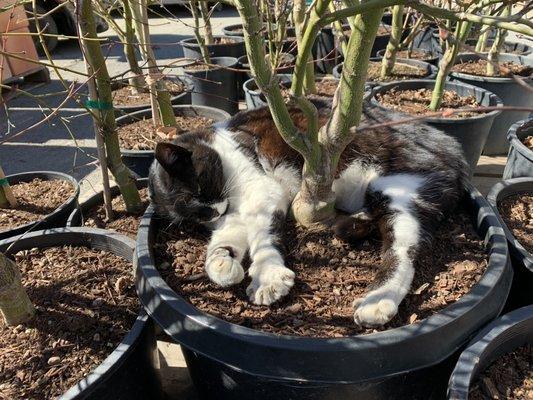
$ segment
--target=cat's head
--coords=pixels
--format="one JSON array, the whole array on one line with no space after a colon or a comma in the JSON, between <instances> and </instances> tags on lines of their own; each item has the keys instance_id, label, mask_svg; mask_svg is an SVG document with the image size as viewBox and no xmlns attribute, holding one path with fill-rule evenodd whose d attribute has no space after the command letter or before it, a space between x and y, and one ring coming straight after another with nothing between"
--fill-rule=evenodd
<instances>
[{"instance_id":1,"label":"cat's head","mask_svg":"<svg viewBox=\"0 0 533 400\"><path fill-rule=\"evenodd\" d=\"M175 221L187 220L202 223L214 222L226 212L229 204L224 192L224 180L222 164L219 155L205 143L178 139L173 143L158 143L155 150L155 159L150 169L149 180L149 191L150 199L158 216Z\"/></svg>"}]
</instances>

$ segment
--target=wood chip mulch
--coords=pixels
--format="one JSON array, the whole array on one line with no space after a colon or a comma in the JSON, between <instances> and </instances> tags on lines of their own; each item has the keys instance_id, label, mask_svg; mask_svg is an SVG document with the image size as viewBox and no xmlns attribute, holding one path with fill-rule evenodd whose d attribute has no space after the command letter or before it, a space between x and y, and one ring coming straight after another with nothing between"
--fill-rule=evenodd
<instances>
[{"instance_id":1,"label":"wood chip mulch","mask_svg":"<svg viewBox=\"0 0 533 400\"><path fill-rule=\"evenodd\" d=\"M325 230L315 231L303 230L293 226L288 227L282 242L289 251L285 264L296 272L296 282L289 295L270 307L253 305L247 298L245 290L250 281L248 277L240 284L231 288L221 288L209 281L204 272L206 241L209 234L193 226L183 225L171 228L164 226L160 228L154 249L156 264L162 276L172 289L200 310L230 322L262 331L288 335L318 337L338 337L370 333L378 330L357 327L353 319L352 301L364 294L380 269L380 240L372 238L354 245L344 243ZM416 322L438 312L468 292L486 270L487 262L483 242L476 234L468 217L462 212L446 221L437 232L432 246L425 246L416 264L416 274L412 289L400 307L399 314L380 331ZM249 262L244 262L245 271Z\"/></svg>"},{"instance_id":2,"label":"wood chip mulch","mask_svg":"<svg viewBox=\"0 0 533 400\"><path fill-rule=\"evenodd\" d=\"M139 303L135 292L131 263L110 253L83 247L65 246L22 251L16 254L15 260L22 273L22 282L37 310L36 316L29 322L13 327L0 326L0 399L44 400L58 397L75 384L103 361L117 346L131 328L139 312Z\"/></svg>"},{"instance_id":3,"label":"wood chip mulch","mask_svg":"<svg viewBox=\"0 0 533 400\"><path fill-rule=\"evenodd\" d=\"M15 227L40 220L47 215L51 213L69 199L74 193L74 188L69 182L57 179L51 180L43 180L35 177L32 181L11 185L14 195L18 203L17 208L0 208L0 231L15 228Z\"/></svg>"},{"instance_id":4,"label":"wood chip mulch","mask_svg":"<svg viewBox=\"0 0 533 400\"><path fill-rule=\"evenodd\" d=\"M116 106L129 106L150 105L150 93L148 87L134 94L131 89L133 88L128 85L125 85L112 91L113 104ZM174 97L184 92L186 88L184 84L178 81L165 80L165 85L171 97Z\"/></svg>"},{"instance_id":5,"label":"wood chip mulch","mask_svg":"<svg viewBox=\"0 0 533 400\"><path fill-rule=\"evenodd\" d=\"M533 399L533 347L530 345L525 345L510 353L508 353L498 359L486 370L481 375L473 386L469 394L469 400L529 400Z\"/></svg>"},{"instance_id":6,"label":"wood chip mulch","mask_svg":"<svg viewBox=\"0 0 533 400\"><path fill-rule=\"evenodd\" d=\"M499 64L500 68L497 76L502 77L510 77L514 75L525 77L530 77L533 73L533 67L526 65L516 63L508 61L510 62L502 62ZM480 60L470 61L454 65L452 69L453 72L458 72L478 76L487 76L487 60Z\"/></svg>"},{"instance_id":7,"label":"wood chip mulch","mask_svg":"<svg viewBox=\"0 0 533 400\"><path fill-rule=\"evenodd\" d=\"M532 150L533 150L533 136L527 136L522 142L525 146Z\"/></svg>"},{"instance_id":8,"label":"wood chip mulch","mask_svg":"<svg viewBox=\"0 0 533 400\"><path fill-rule=\"evenodd\" d=\"M395 64L391 74L389 76L382 78L381 75L381 68L382 66L381 61L370 61L368 66L367 73L367 81L376 81L385 82L402 80L411 79L419 79L424 77L428 74L426 69L413 66L402 63L398 60Z\"/></svg>"},{"instance_id":9,"label":"wood chip mulch","mask_svg":"<svg viewBox=\"0 0 533 400\"><path fill-rule=\"evenodd\" d=\"M519 194L505 198L498 206L499 211L504 221L515 237L529 253L533 254L533 195L527 194Z\"/></svg>"}]
</instances>

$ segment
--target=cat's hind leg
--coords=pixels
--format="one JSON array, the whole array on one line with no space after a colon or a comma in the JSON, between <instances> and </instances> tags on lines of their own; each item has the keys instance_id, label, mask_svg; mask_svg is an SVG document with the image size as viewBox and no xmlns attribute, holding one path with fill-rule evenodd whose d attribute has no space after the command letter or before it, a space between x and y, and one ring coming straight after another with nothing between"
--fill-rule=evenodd
<instances>
[{"instance_id":1,"label":"cat's hind leg","mask_svg":"<svg viewBox=\"0 0 533 400\"><path fill-rule=\"evenodd\" d=\"M382 257L383 263L380 267L378 278L366 295L354 302L354 321L361 326L380 326L390 321L398 313L398 307L410 289L414 274L413 262L424 234L417 213L418 209L417 204L420 189L426 180L423 176L412 174L398 174L378 178L371 185L370 190L377 192L383 197L383 213L378 220L377 224L383 240Z\"/></svg>"},{"instance_id":2,"label":"cat's hind leg","mask_svg":"<svg viewBox=\"0 0 533 400\"><path fill-rule=\"evenodd\" d=\"M246 227L238 213L227 215L219 228L213 231L207 250L207 255L205 268L208 275L211 280L221 286L225 287L240 283L244 277L244 271L241 262L247 250L247 232Z\"/></svg>"}]
</instances>

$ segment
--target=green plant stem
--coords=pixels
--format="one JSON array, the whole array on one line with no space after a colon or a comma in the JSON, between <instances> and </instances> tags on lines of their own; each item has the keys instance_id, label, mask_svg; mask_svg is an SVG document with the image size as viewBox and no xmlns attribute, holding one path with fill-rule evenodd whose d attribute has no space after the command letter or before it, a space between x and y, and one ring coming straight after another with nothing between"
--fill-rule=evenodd
<instances>
[{"instance_id":1,"label":"green plant stem","mask_svg":"<svg viewBox=\"0 0 533 400\"><path fill-rule=\"evenodd\" d=\"M490 31L490 26L483 26L481 30L482 30L482 32L476 43L475 50L475 52L484 52L486 47L487 42Z\"/></svg>"},{"instance_id":2,"label":"green plant stem","mask_svg":"<svg viewBox=\"0 0 533 400\"><path fill-rule=\"evenodd\" d=\"M35 309L24 288L21 281L21 274L16 264L2 253L0 253L0 311L7 326L15 326L28 321L35 315Z\"/></svg>"},{"instance_id":3,"label":"green plant stem","mask_svg":"<svg viewBox=\"0 0 533 400\"><path fill-rule=\"evenodd\" d=\"M306 32L305 26L306 4L306 0L294 0L293 7L293 17L297 39L298 49L304 48L304 36ZM307 54L307 59L302 59L300 62L300 67L298 73L302 73L303 69L303 81L305 90L305 94L312 94L316 93L314 66L311 54ZM327 6L328 0L319 0L316 7L311 10L310 22L313 23L318 19L316 11L318 7L324 8L323 3ZM316 33L312 36L307 35L305 39L315 42L316 38Z\"/></svg>"},{"instance_id":4,"label":"green plant stem","mask_svg":"<svg viewBox=\"0 0 533 400\"><path fill-rule=\"evenodd\" d=\"M143 89L146 85L143 75L143 72L139 65L136 54L134 44L135 42L139 42L136 38L133 23L133 18L130 3L131 0L122 0L123 15L125 27L123 43L125 55L129 65L130 70L133 75L129 80L130 86L133 93L137 93Z\"/></svg>"},{"instance_id":5,"label":"green plant stem","mask_svg":"<svg viewBox=\"0 0 533 400\"><path fill-rule=\"evenodd\" d=\"M17 202L11 189L8 183L0 184L0 208L6 208L13 207L13 208L17 206ZM0 180L5 179L5 175L3 170L0 165Z\"/></svg>"},{"instance_id":6,"label":"green plant stem","mask_svg":"<svg viewBox=\"0 0 533 400\"><path fill-rule=\"evenodd\" d=\"M333 28L335 32L335 35L338 39L343 54L346 54L346 50L347 42L348 41L347 36L344 32L342 23L338 20L337 20L333 22L332 21ZM331 12L335 12L335 6L333 2L330 2L328 8Z\"/></svg>"},{"instance_id":7,"label":"green plant stem","mask_svg":"<svg viewBox=\"0 0 533 400\"><path fill-rule=\"evenodd\" d=\"M194 22L193 32L200 50L202 57L204 63L209 64L211 63L211 59L206 43L205 38L201 35L200 30L200 17L198 8L198 4L196 1L192 1L189 3L191 12Z\"/></svg>"},{"instance_id":8,"label":"green plant stem","mask_svg":"<svg viewBox=\"0 0 533 400\"><path fill-rule=\"evenodd\" d=\"M203 21L204 27L205 41L207 45L214 44L214 40L210 19L210 14L208 8L208 3L203 1L199 2L201 16Z\"/></svg>"},{"instance_id":9,"label":"green plant stem","mask_svg":"<svg viewBox=\"0 0 533 400\"><path fill-rule=\"evenodd\" d=\"M391 35L388 43L386 49L382 62L381 77L384 78L391 75L396 61L397 53L399 50L401 38L403 30L402 27L403 23L404 5L393 6L392 15L392 26Z\"/></svg>"},{"instance_id":10,"label":"green plant stem","mask_svg":"<svg viewBox=\"0 0 533 400\"><path fill-rule=\"evenodd\" d=\"M506 29L498 29L496 36L487 56L487 76L495 76L499 74L499 55L502 47L503 47L507 33ZM502 12L502 16L505 17L509 15L511 11L511 6L507 5Z\"/></svg>"},{"instance_id":11,"label":"green plant stem","mask_svg":"<svg viewBox=\"0 0 533 400\"><path fill-rule=\"evenodd\" d=\"M112 173L118 185L128 212L136 213L142 209L142 205L139 193L136 186L135 180L132 176L131 171L123 164L120 151L118 136L116 132L116 122L113 108L109 109L100 110L99 117L97 121L104 139L107 157L108 167ZM99 42L83 40L86 37L94 39L97 35L91 4L89 0L77 0L77 8L78 20L80 31L80 37L86 59L91 69L95 72L96 84L98 95L98 99L91 99L103 103L112 104L111 82Z\"/></svg>"}]
</instances>

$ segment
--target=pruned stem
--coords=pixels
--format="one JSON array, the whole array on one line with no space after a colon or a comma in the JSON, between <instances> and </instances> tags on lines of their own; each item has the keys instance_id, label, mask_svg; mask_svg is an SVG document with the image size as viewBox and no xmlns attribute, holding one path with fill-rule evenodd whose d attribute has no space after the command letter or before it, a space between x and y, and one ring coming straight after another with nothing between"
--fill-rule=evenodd
<instances>
[{"instance_id":1,"label":"pruned stem","mask_svg":"<svg viewBox=\"0 0 533 400\"><path fill-rule=\"evenodd\" d=\"M392 28L390 38L382 61L381 76L383 78L391 75L396 61L397 52L399 51L400 43L403 29L402 28L403 21L402 20L404 12L404 5L398 5L393 7L392 14Z\"/></svg>"},{"instance_id":2,"label":"pruned stem","mask_svg":"<svg viewBox=\"0 0 533 400\"><path fill-rule=\"evenodd\" d=\"M507 34L507 30L499 28L497 32L496 36L487 56L487 76L495 76L499 74L499 55L502 47L505 41ZM502 12L502 16L505 17L509 15L511 10L511 6L507 5Z\"/></svg>"},{"instance_id":3,"label":"pruned stem","mask_svg":"<svg viewBox=\"0 0 533 400\"><path fill-rule=\"evenodd\" d=\"M26 292L22 285L20 272L15 262L8 258L2 253L0 253L0 310L6 325L11 326L15 326L23 323L31 319L35 314L35 309Z\"/></svg>"}]
</instances>

